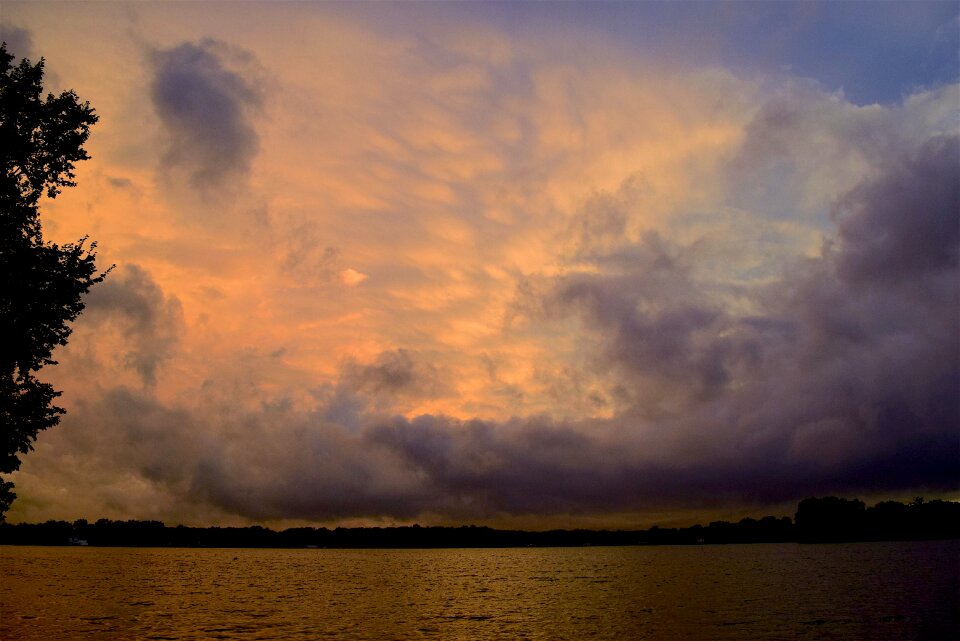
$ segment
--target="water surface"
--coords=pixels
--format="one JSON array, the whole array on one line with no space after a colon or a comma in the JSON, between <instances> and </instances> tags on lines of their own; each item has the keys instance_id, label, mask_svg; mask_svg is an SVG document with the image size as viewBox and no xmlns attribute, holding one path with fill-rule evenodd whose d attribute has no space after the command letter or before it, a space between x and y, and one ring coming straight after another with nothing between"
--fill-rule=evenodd
<instances>
[{"instance_id":1,"label":"water surface","mask_svg":"<svg viewBox=\"0 0 960 641\"><path fill-rule=\"evenodd\" d=\"M878 641L959 639L960 541L932 542L805 545L795 544L595 548L392 550L284 550L0 547L0 639L185 639L552 639L714 639L723 640L824 639Z\"/></svg>"}]
</instances>

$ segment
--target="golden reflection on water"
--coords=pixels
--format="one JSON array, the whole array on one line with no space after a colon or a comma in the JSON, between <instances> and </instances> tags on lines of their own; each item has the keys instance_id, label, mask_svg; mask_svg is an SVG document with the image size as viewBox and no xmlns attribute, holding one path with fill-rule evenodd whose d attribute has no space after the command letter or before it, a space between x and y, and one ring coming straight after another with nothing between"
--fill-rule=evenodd
<instances>
[{"instance_id":1,"label":"golden reflection on water","mask_svg":"<svg viewBox=\"0 0 960 641\"><path fill-rule=\"evenodd\" d=\"M69 639L599 639L929 639L957 638L958 541L810 546L787 545L459 550L277 550L0 547L0 639L34 640Z\"/></svg>"}]
</instances>

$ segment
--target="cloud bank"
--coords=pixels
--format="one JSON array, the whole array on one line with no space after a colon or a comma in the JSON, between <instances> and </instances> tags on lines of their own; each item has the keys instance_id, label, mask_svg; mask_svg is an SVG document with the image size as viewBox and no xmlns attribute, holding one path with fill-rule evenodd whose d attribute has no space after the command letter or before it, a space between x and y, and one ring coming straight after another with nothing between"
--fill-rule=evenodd
<instances>
[{"instance_id":1,"label":"cloud bank","mask_svg":"<svg viewBox=\"0 0 960 641\"><path fill-rule=\"evenodd\" d=\"M516 37L494 24L407 25L397 31L368 17L291 7L299 26L278 39L251 4L251 18L191 14L202 28L188 29L144 6L142 17L162 34L144 65L124 68L147 98L138 102L97 74L73 70L96 106L103 99L103 136L73 201L59 198L49 215L63 234L92 231L118 269L93 293L55 372L68 412L61 428L45 433L15 479L21 496L10 518L149 518L193 522L489 521L626 515L643 525L646 514L688 510L758 509L815 494L949 494L957 491L960 366L960 209L955 84L915 91L893 104L859 105L811 80L780 71L762 77L634 53L577 29ZM142 150L154 163L129 163L130 151L117 141L150 137L108 111L137 106L164 146ZM36 36L36 49L57 51L53 41ZM586 45L571 55L570 37Z\"/></svg>"}]
</instances>

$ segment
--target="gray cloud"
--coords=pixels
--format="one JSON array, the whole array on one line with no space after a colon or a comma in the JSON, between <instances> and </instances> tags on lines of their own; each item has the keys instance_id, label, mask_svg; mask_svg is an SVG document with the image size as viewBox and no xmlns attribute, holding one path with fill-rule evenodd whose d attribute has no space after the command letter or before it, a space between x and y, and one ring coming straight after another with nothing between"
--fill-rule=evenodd
<instances>
[{"instance_id":1,"label":"gray cloud","mask_svg":"<svg viewBox=\"0 0 960 641\"><path fill-rule=\"evenodd\" d=\"M886 173L855 188L841 200L836 212L839 238L826 250L823 260L813 262L767 302L776 308L769 314L794 325L795 338L774 364L791 367L777 396L785 401L793 394L804 400L803 410L786 414L793 417L791 444L799 458L834 460L834 473L844 476L848 484L885 487L915 483L957 487L957 433L960 423L960 332L960 273L958 269L960 193L957 171L960 141L954 136L933 138L916 151L893 158Z\"/></svg>"},{"instance_id":2,"label":"gray cloud","mask_svg":"<svg viewBox=\"0 0 960 641\"><path fill-rule=\"evenodd\" d=\"M0 42L6 43L7 47L7 51L17 59L24 58L34 58L32 37L29 31L23 28L7 24L0 24Z\"/></svg>"},{"instance_id":3,"label":"gray cloud","mask_svg":"<svg viewBox=\"0 0 960 641\"><path fill-rule=\"evenodd\" d=\"M738 317L712 303L711 283L695 274L696 246L673 246L659 238L647 238L624 264L624 252L606 257L599 272L558 278L547 299L572 307L601 335L604 348L599 365L614 369L630 386L649 389L672 400L669 410L644 395L635 395L631 413L641 421L654 421L684 450L699 458L699 469L717 472L699 491L709 493L724 486L770 499L794 498L810 491L889 490L913 486L958 487L956 432L960 426L960 365L958 241L958 138L938 136L914 152L890 159L882 176L857 186L840 200L835 215L839 232L820 258L797 262L793 272L775 283L745 291L757 313ZM680 475L674 480L680 488L692 476ZM669 391L679 386L691 393Z\"/></svg>"},{"instance_id":4,"label":"gray cloud","mask_svg":"<svg viewBox=\"0 0 960 641\"><path fill-rule=\"evenodd\" d=\"M176 297L167 297L146 271L133 263L114 270L106 280L91 291L86 300L85 322L100 325L111 324L118 327L123 337L126 350L124 357L127 365L135 370L146 385L152 385L155 381L157 370L161 363L170 357L172 348L178 343L183 321L181 304Z\"/></svg>"},{"instance_id":5,"label":"gray cloud","mask_svg":"<svg viewBox=\"0 0 960 641\"><path fill-rule=\"evenodd\" d=\"M567 275L557 280L547 302L548 309L561 315L577 310L585 318L587 326L601 332L605 347L597 365L615 368L618 375L646 378L648 386L656 381L671 386L681 385L697 393L706 393L729 378L722 359L728 351L727 340L721 338L730 321L693 276L690 261L696 258L689 251L672 246L657 234L649 233L637 244L594 259L604 270L595 273Z\"/></svg>"},{"instance_id":6,"label":"gray cloud","mask_svg":"<svg viewBox=\"0 0 960 641\"><path fill-rule=\"evenodd\" d=\"M206 190L221 186L228 179L246 174L258 149L259 143L254 120L262 105L262 89L256 78L257 65L253 57L217 41L208 39L197 43L184 43L172 48L153 52L152 101L168 136L164 171L175 174L185 172L194 187Z\"/></svg>"},{"instance_id":7,"label":"gray cloud","mask_svg":"<svg viewBox=\"0 0 960 641\"><path fill-rule=\"evenodd\" d=\"M958 208L949 206L960 202L960 183L957 179L957 171L960 166L960 151L955 137L942 136L929 140L915 157L899 161L884 179L862 185L846 196L840 203L835 214L839 227L838 267L843 278L854 283L869 281L900 282L921 279L928 274L957 269L960 244L960 225L958 221Z\"/></svg>"},{"instance_id":8,"label":"gray cloud","mask_svg":"<svg viewBox=\"0 0 960 641\"><path fill-rule=\"evenodd\" d=\"M380 353L373 363L363 365L352 362L345 364L341 376L341 385L367 396L412 396L418 398L434 398L448 388L443 384L438 368L415 352L403 348Z\"/></svg>"}]
</instances>

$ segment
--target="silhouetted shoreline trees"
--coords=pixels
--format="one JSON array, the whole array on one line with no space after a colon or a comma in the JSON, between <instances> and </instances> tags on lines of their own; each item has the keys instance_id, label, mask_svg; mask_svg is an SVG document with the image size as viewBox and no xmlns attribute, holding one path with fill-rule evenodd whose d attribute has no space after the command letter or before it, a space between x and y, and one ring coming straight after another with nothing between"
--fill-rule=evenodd
<instances>
[{"instance_id":1,"label":"silhouetted shoreline trees","mask_svg":"<svg viewBox=\"0 0 960 641\"><path fill-rule=\"evenodd\" d=\"M340 528L335 529L302 527L276 531L261 526L239 527L169 527L158 521L114 521L103 518L91 524L83 519L74 522L50 521L40 524L18 524L0 523L0 545L74 545L146 547L304 548L472 548L727 544L792 542L811 543L862 541L948 539L960 538L960 503L936 500L927 502L919 498L908 504L886 501L867 509L862 501L830 497L804 499L798 506L795 522L788 517L745 518L735 523L722 521L682 528L662 528L655 526L646 530L555 530L538 532L496 529L471 525L456 527L422 526Z\"/></svg>"}]
</instances>

